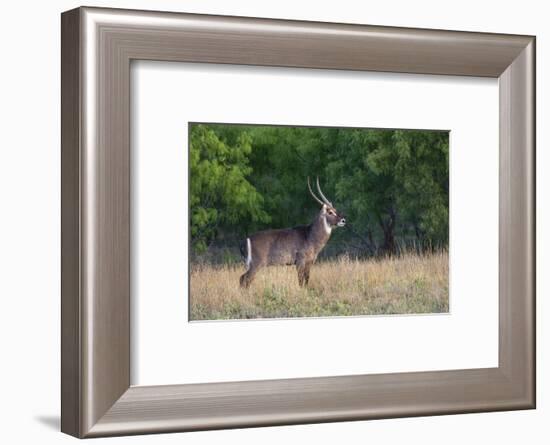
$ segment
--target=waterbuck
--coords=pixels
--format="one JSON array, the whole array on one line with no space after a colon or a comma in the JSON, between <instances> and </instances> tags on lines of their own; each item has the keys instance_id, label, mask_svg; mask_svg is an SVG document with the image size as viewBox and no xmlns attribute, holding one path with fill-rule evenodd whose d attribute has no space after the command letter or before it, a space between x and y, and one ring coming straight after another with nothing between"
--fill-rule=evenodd
<instances>
[{"instance_id":1,"label":"waterbuck","mask_svg":"<svg viewBox=\"0 0 550 445\"><path fill-rule=\"evenodd\" d=\"M320 252L329 240L333 228L345 226L345 218L339 214L332 204L324 195L319 185L319 181L317 177L317 189L321 199L313 193L308 177L308 188L314 199L322 206L320 212L311 224L284 229L259 231L241 243L241 252L246 262L247 271L240 278L240 287L248 287L259 269L266 266L277 265L296 265L298 276L298 282L300 286L308 285L310 269Z\"/></svg>"}]
</instances>

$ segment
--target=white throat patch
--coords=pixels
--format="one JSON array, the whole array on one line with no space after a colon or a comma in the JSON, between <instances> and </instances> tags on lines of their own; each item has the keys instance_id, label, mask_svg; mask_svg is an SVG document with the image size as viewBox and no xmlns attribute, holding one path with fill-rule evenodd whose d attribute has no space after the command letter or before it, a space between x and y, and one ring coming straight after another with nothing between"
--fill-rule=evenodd
<instances>
[{"instance_id":1,"label":"white throat patch","mask_svg":"<svg viewBox=\"0 0 550 445\"><path fill-rule=\"evenodd\" d=\"M323 216L323 218L324 228L327 235L330 235L332 230L331 226L329 225L327 221L326 216Z\"/></svg>"}]
</instances>

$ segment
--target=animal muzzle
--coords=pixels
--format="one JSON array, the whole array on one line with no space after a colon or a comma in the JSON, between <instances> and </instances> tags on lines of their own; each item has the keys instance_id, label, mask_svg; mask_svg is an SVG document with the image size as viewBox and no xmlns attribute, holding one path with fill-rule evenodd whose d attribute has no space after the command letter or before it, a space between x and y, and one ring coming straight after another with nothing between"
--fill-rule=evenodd
<instances>
[{"instance_id":1,"label":"animal muzzle","mask_svg":"<svg viewBox=\"0 0 550 445\"><path fill-rule=\"evenodd\" d=\"M342 227L345 226L346 222L345 218L342 218L337 224L338 227Z\"/></svg>"}]
</instances>

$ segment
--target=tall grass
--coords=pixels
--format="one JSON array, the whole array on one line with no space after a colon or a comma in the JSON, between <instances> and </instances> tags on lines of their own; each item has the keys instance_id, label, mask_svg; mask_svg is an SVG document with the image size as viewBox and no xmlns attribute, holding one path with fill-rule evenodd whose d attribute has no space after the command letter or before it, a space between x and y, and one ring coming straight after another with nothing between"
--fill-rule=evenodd
<instances>
[{"instance_id":1,"label":"tall grass","mask_svg":"<svg viewBox=\"0 0 550 445\"><path fill-rule=\"evenodd\" d=\"M231 266L192 265L191 270L190 299L190 320L307 317L384 314L438 313L449 311L448 287L448 254L444 251L427 255L407 254L401 256L375 260L356 260L343 257L336 260L317 263L312 267L309 285L303 288L299 287L295 267L286 266L263 268L257 275L249 289L239 288L239 277L245 270L243 265Z\"/></svg>"}]
</instances>

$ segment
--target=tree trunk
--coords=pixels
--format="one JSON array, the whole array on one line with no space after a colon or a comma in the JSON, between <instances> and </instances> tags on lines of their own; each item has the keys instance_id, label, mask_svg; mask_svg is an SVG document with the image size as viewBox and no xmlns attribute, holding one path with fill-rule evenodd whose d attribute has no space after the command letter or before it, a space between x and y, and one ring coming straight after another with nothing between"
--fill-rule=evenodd
<instances>
[{"instance_id":1,"label":"tree trunk","mask_svg":"<svg viewBox=\"0 0 550 445\"><path fill-rule=\"evenodd\" d=\"M391 207L388 212L388 219L384 220L380 215L378 219L384 235L384 240L382 246L382 250L385 255L391 256L396 253L395 233L394 232L396 220L396 213L393 207Z\"/></svg>"},{"instance_id":2,"label":"tree trunk","mask_svg":"<svg viewBox=\"0 0 550 445\"><path fill-rule=\"evenodd\" d=\"M395 238L393 228L390 224L385 228L383 228L384 232L384 241L382 247L383 252L387 255L392 256L396 251Z\"/></svg>"}]
</instances>

